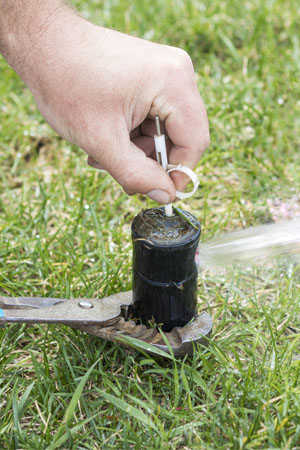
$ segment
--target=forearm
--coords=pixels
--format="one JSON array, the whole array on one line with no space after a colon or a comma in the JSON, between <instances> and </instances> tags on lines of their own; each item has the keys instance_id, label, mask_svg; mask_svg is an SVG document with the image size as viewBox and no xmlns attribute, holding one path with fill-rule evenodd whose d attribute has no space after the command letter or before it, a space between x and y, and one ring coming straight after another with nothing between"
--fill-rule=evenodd
<instances>
[{"instance_id":1,"label":"forearm","mask_svg":"<svg viewBox=\"0 0 300 450\"><path fill-rule=\"evenodd\" d=\"M70 15L76 16L76 13L61 0L2 0L0 3L0 51L4 57L29 87L35 84L41 75L41 71L45 71L55 57L55 51L59 43L55 43L56 36L61 35L60 30L65 27L65 36L67 36L70 20ZM78 20L81 20L78 15Z\"/></svg>"},{"instance_id":2,"label":"forearm","mask_svg":"<svg viewBox=\"0 0 300 450\"><path fill-rule=\"evenodd\" d=\"M5 0L5 6L0 6L0 50L8 62L31 90L42 113L52 126L67 139L71 139L66 130L61 130L58 123L46 115L45 107L52 102L56 110L65 107L77 113L82 102L87 102L86 93L87 87L93 89L93 83L106 85L108 90L112 88L112 81L117 80L121 85L120 65L125 68L129 57L124 53L131 47L137 47L136 43L144 41L104 28L98 27L87 21L62 0ZM134 76L138 75L139 70L138 62L140 55L136 48L131 57L136 56L137 63L133 67ZM131 90L126 79L124 89ZM92 114L94 105L90 105ZM86 71L86 66L93 70ZM142 44L141 52L145 52ZM131 76L129 70L126 76ZM109 103L106 108L110 108Z\"/></svg>"}]
</instances>

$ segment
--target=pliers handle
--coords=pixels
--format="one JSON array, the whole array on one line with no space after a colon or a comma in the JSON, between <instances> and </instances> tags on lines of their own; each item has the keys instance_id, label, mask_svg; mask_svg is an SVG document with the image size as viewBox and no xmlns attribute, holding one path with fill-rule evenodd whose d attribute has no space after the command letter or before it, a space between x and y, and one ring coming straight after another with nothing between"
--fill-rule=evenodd
<instances>
[{"instance_id":1,"label":"pliers handle","mask_svg":"<svg viewBox=\"0 0 300 450\"><path fill-rule=\"evenodd\" d=\"M118 321L120 317L126 316L126 311L132 301L132 297L131 292L124 292L100 299L96 298L90 299L68 299L54 298L22 297L0 297L0 324L10 323L39 323L77 325L96 325L102 327L110 325Z\"/></svg>"}]
</instances>

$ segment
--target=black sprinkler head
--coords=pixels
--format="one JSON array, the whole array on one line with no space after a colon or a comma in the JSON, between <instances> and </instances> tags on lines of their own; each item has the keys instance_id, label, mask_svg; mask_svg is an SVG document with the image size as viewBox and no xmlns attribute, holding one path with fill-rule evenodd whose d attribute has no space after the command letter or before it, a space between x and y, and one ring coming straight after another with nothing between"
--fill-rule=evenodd
<instances>
[{"instance_id":1,"label":"black sprinkler head","mask_svg":"<svg viewBox=\"0 0 300 450\"><path fill-rule=\"evenodd\" d=\"M174 211L174 216L166 217L163 206L142 211L134 219L132 225L133 255L133 302L132 315L134 319L139 319L146 324L153 322L161 327L163 331L169 332L175 327L183 327L196 316L198 270L195 258L201 231L200 223L194 216L183 210Z\"/></svg>"}]
</instances>

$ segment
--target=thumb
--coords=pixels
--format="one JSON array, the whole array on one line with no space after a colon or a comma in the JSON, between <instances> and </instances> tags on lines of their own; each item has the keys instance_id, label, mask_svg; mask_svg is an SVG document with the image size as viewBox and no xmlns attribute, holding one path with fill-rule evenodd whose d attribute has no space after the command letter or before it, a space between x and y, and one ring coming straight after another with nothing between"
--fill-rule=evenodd
<instances>
[{"instance_id":1,"label":"thumb","mask_svg":"<svg viewBox=\"0 0 300 450\"><path fill-rule=\"evenodd\" d=\"M175 191L175 187L171 179L157 162L150 158L140 149L129 140L126 144L117 145L116 148L111 148L107 159L102 157L98 166L108 171L113 177L123 188L127 194L131 195L137 193L144 194L161 204L166 204L174 201L176 196ZM94 159L98 160L96 155L92 155ZM93 167L98 167L94 163Z\"/></svg>"}]
</instances>

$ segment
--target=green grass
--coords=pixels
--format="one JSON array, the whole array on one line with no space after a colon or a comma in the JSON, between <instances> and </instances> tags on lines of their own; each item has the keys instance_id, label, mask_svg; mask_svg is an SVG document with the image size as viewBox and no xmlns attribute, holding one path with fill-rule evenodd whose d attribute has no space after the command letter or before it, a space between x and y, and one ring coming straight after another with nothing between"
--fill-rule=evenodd
<instances>
[{"instance_id":1,"label":"green grass","mask_svg":"<svg viewBox=\"0 0 300 450\"><path fill-rule=\"evenodd\" d=\"M234 449L300 449L300 385L298 379L300 366L299 267L274 263L271 268L251 268L213 272L207 268L199 277L199 310L207 310L214 318L214 333L206 348L195 349L193 356L183 359L151 357L144 352L127 353L123 348L67 327L10 325L0 330L0 447L4 449L107 449L111 448ZM191 54L210 121L212 143L197 169L201 184L196 196L181 205L198 217L203 227L203 241L220 232L270 221L269 202L298 197L300 182L299 109L300 21L298 0L259 1L184 0L78 1L74 3L94 22L160 42L183 47ZM154 204L140 196L128 197L111 178L87 167L85 154L59 138L46 124L38 112L29 92L2 58L0 64L0 156L1 198L0 202L1 256L0 288L3 295L70 297L98 297L130 289L131 244L130 223L140 209Z\"/></svg>"}]
</instances>

